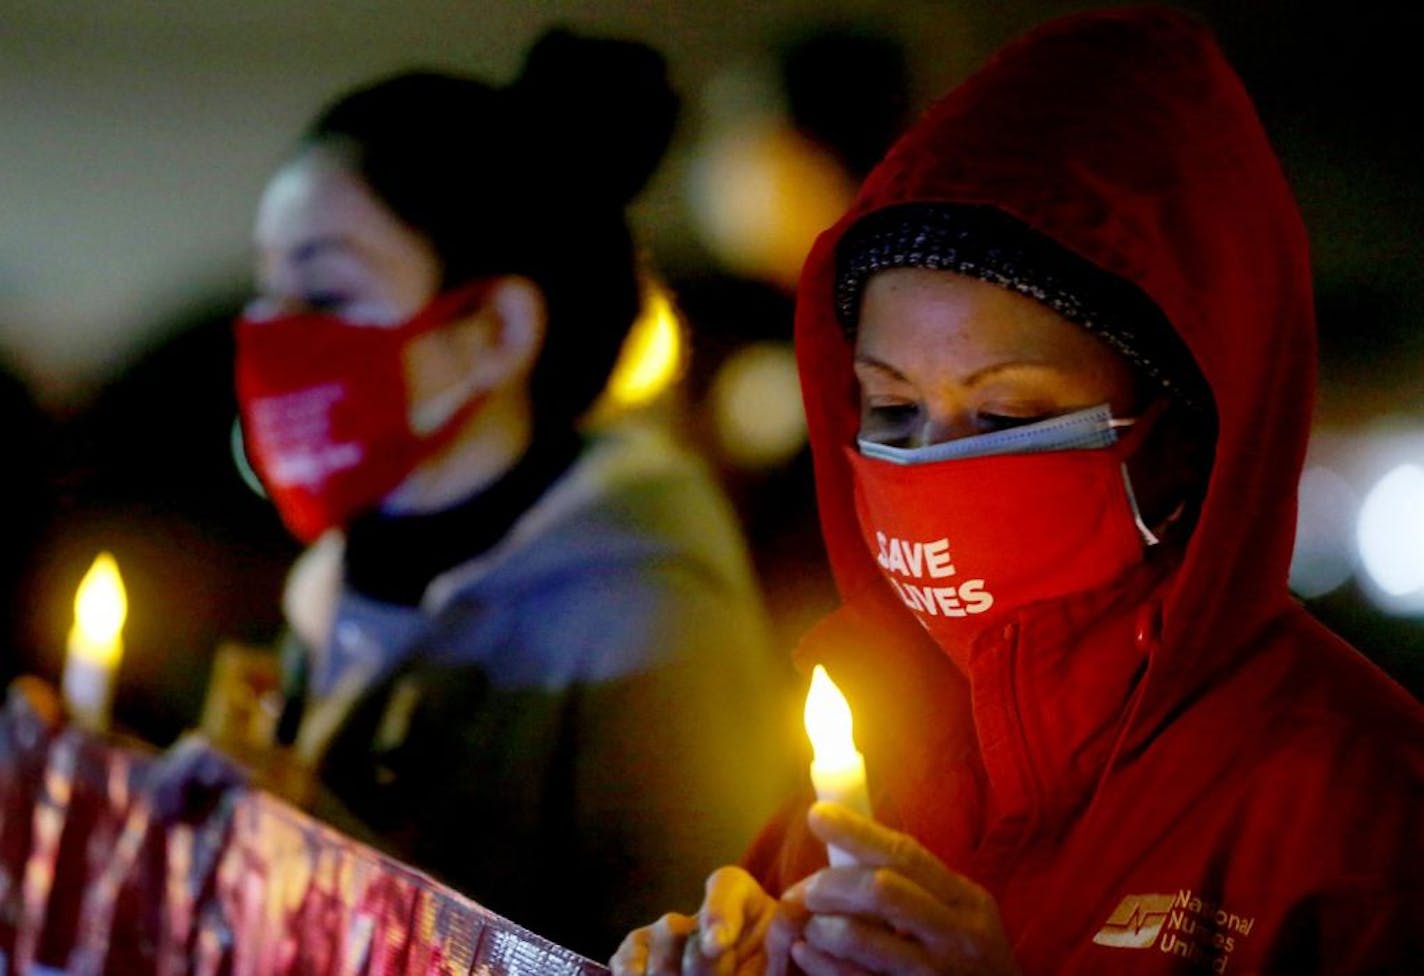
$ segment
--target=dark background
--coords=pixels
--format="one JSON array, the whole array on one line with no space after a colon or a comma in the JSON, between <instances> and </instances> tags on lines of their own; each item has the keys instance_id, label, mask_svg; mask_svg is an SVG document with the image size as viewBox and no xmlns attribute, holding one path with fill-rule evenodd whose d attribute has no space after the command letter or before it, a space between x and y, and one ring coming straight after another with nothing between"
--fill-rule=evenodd
<instances>
[{"instance_id":1,"label":"dark background","mask_svg":"<svg viewBox=\"0 0 1424 976\"><path fill-rule=\"evenodd\" d=\"M373 75L420 63L507 79L535 35L551 23L645 39L665 51L686 104L677 144L633 216L652 259L677 287L694 335L684 397L694 424L718 364L745 342L788 339L790 296L778 285L729 274L700 235L687 187L716 122L730 67L739 70L741 98L819 141L854 173L896 127L1025 26L1086 4L898 2L826 4L726 2L501 4L411 0L402 3L0 0L0 360L9 514L0 538L6 672L27 668L57 676L76 584L99 548L115 551L132 600L119 713L159 742L195 720L212 652L221 640L269 641L277 630L281 577L296 548L231 464L230 318L245 296L250 218L262 185L305 120L333 93ZM1323 362L1312 463L1330 466L1360 495L1389 463L1424 463L1424 277L1421 273L1424 149L1415 92L1423 12L1402 4L1183 3L1213 26L1251 91L1299 200L1313 241ZM786 639L829 597L819 565L804 454L766 471L723 466L764 571L805 585L776 603ZM1424 685L1424 615L1382 611L1359 573L1308 605L1418 693Z\"/></svg>"}]
</instances>

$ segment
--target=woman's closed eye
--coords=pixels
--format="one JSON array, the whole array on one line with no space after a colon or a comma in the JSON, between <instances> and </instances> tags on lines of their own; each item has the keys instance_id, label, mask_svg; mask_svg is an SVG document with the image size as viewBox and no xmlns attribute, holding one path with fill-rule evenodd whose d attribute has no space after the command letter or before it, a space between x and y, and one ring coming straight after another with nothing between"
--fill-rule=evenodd
<instances>
[{"instance_id":1,"label":"woman's closed eye","mask_svg":"<svg viewBox=\"0 0 1424 976\"><path fill-rule=\"evenodd\" d=\"M861 431L862 436L887 444L912 437L919 428L921 413L919 405L912 402L867 403L862 412Z\"/></svg>"},{"instance_id":2,"label":"woman's closed eye","mask_svg":"<svg viewBox=\"0 0 1424 976\"><path fill-rule=\"evenodd\" d=\"M1010 429L1035 423L1048 418L1051 414L1038 413L1028 414L1019 414L980 412L975 415L975 423L980 432L987 433Z\"/></svg>"},{"instance_id":3,"label":"woman's closed eye","mask_svg":"<svg viewBox=\"0 0 1424 976\"><path fill-rule=\"evenodd\" d=\"M302 296L302 302L308 311L325 314L332 314L340 312L348 302L348 296L340 292L326 291L313 291Z\"/></svg>"},{"instance_id":4,"label":"woman's closed eye","mask_svg":"<svg viewBox=\"0 0 1424 976\"><path fill-rule=\"evenodd\" d=\"M1034 406L1021 409L978 410L959 416L955 419L934 423L927 421L923 405L912 401L867 402L862 411L860 436L888 446L909 446L925 442L937 442L1003 431L1035 423L1056 415L1059 411Z\"/></svg>"}]
</instances>

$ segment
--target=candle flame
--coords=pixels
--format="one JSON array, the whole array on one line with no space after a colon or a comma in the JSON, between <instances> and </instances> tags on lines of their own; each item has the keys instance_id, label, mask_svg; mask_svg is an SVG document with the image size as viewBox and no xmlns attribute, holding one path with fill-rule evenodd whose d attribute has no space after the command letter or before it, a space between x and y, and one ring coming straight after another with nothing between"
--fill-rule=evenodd
<instances>
[{"instance_id":1,"label":"candle flame","mask_svg":"<svg viewBox=\"0 0 1424 976\"><path fill-rule=\"evenodd\" d=\"M814 669L804 711L804 723L813 747L816 764L838 767L853 765L858 759L852 733L852 715L847 701L819 663Z\"/></svg>"},{"instance_id":2,"label":"candle flame","mask_svg":"<svg viewBox=\"0 0 1424 976\"><path fill-rule=\"evenodd\" d=\"M85 575L75 597L76 629L88 647L112 646L119 638L127 612L126 593L114 558L109 552L101 552Z\"/></svg>"}]
</instances>

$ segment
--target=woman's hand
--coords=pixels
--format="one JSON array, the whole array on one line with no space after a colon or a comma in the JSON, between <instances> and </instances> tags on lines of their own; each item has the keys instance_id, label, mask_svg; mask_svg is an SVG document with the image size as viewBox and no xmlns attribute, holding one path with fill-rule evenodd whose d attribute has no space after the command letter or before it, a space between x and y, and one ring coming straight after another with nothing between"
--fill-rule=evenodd
<instances>
[{"instance_id":1,"label":"woman's hand","mask_svg":"<svg viewBox=\"0 0 1424 976\"><path fill-rule=\"evenodd\" d=\"M791 958L809 976L848 976L865 973L926 974L948 973L993 976L1018 973L994 900L984 889L949 869L910 836L891 830L840 805L819 803L812 807L807 820L814 835L852 855L858 862L855 866L824 869L788 891L783 901L798 900L809 914L790 948Z\"/></svg>"},{"instance_id":2,"label":"woman's hand","mask_svg":"<svg viewBox=\"0 0 1424 976\"><path fill-rule=\"evenodd\" d=\"M624 940L609 964L616 976L672 976L677 973L686 976L745 976L786 973L788 952L797 925L744 869L726 866L714 872L707 880L704 902L696 917L669 913L650 926L633 931Z\"/></svg>"}]
</instances>

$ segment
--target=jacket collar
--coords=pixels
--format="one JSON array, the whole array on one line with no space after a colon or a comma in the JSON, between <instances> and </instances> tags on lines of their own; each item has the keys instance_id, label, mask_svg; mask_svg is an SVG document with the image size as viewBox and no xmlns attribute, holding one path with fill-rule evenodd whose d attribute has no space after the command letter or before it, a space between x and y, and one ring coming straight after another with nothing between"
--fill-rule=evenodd
<instances>
[{"instance_id":1,"label":"jacket collar","mask_svg":"<svg viewBox=\"0 0 1424 976\"><path fill-rule=\"evenodd\" d=\"M980 636L972 651L968 676L971 706L989 788L992 819L1018 824L1027 832L1056 831L1085 804L1111 764L1138 704L1144 678L1160 645L1161 608L1170 585L1170 552L1133 569L1111 585L1067 598L1028 606L1002 625Z\"/></svg>"},{"instance_id":2,"label":"jacket collar","mask_svg":"<svg viewBox=\"0 0 1424 976\"><path fill-rule=\"evenodd\" d=\"M1073 813L1083 808L1125 744L1147 672L1160 645L1162 607L1171 589L1174 554L1164 552L1161 558L1138 566L1108 587L1026 607L975 641L967 676L910 620L883 584L866 588L808 635L797 652L800 664L823 663L851 701L859 747L865 752L875 812L882 821L915 834L940 855L957 864L983 845L1012 848L1062 829Z\"/></svg>"}]
</instances>

